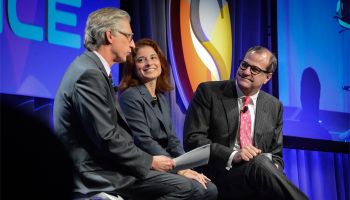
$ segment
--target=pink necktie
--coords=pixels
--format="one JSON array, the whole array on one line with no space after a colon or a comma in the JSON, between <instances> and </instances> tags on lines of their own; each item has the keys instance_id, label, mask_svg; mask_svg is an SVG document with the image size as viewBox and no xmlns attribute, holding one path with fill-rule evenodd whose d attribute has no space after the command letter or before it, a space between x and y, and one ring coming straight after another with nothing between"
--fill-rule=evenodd
<instances>
[{"instance_id":1,"label":"pink necktie","mask_svg":"<svg viewBox=\"0 0 350 200\"><path fill-rule=\"evenodd\" d=\"M248 95L244 100L240 114L240 143L241 149L246 146L252 144L251 129L251 120L250 113L248 107L248 105L250 101L250 97Z\"/></svg>"}]
</instances>

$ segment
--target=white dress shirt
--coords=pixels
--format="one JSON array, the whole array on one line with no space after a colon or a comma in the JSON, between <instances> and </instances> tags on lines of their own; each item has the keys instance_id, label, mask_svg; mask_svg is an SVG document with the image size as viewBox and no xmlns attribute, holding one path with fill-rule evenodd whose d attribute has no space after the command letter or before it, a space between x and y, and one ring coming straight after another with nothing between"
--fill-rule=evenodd
<instances>
[{"instance_id":1,"label":"white dress shirt","mask_svg":"<svg viewBox=\"0 0 350 200\"><path fill-rule=\"evenodd\" d=\"M250 97L250 101L248 104L248 108L250 113L251 119L251 133L252 139L254 136L254 130L256 109L256 105L257 99L259 92L257 92L257 93L251 96ZM232 162L234 158L234 157L240 148L239 139L239 132L236 136L235 140L235 144L233 150L234 150L232 154L230 156L226 166L226 169L229 170L232 168ZM240 112L241 108L242 110L243 100L245 96L239 87L236 80L236 89L238 97L238 109Z\"/></svg>"},{"instance_id":2,"label":"white dress shirt","mask_svg":"<svg viewBox=\"0 0 350 200\"><path fill-rule=\"evenodd\" d=\"M94 53L98 56L102 63L106 71L108 76L110 75L111 71L111 69L107 62L102 56L103 55L100 55L97 51L93 51L93 53Z\"/></svg>"}]
</instances>

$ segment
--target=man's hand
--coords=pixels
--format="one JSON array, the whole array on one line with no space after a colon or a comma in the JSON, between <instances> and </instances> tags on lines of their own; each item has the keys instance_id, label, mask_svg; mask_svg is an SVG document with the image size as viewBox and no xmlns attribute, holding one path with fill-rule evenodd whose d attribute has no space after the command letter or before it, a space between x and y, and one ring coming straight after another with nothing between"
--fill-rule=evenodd
<instances>
[{"instance_id":1,"label":"man's hand","mask_svg":"<svg viewBox=\"0 0 350 200\"><path fill-rule=\"evenodd\" d=\"M206 190L207 188L206 183L207 185L208 181L212 181L209 178L204 175L197 172L193 170L189 169L184 169L186 170L181 170L177 172L178 174L188 178L191 179L198 181Z\"/></svg>"},{"instance_id":2,"label":"man's hand","mask_svg":"<svg viewBox=\"0 0 350 200\"><path fill-rule=\"evenodd\" d=\"M165 172L171 171L175 166L175 163L171 158L164 156L153 156L152 167L150 168L158 171Z\"/></svg>"},{"instance_id":3,"label":"man's hand","mask_svg":"<svg viewBox=\"0 0 350 200\"><path fill-rule=\"evenodd\" d=\"M238 163L242 161L242 160L247 161L251 160L252 159L258 155L262 152L260 149L258 149L252 145L248 145L238 151L235 155L233 161L234 163Z\"/></svg>"}]
</instances>

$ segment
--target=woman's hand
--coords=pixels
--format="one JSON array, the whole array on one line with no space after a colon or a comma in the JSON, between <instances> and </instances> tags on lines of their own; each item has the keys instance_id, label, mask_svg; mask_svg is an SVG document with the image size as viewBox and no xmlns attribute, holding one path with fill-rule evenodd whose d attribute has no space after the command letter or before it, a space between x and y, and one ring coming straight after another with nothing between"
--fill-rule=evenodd
<instances>
[{"instance_id":1,"label":"woman's hand","mask_svg":"<svg viewBox=\"0 0 350 200\"><path fill-rule=\"evenodd\" d=\"M190 169L184 169L186 170L181 170L177 172L178 174L187 178L192 179L198 181L206 190L207 188L206 183L208 183L208 181L212 181L210 179L203 174L202 174Z\"/></svg>"}]
</instances>

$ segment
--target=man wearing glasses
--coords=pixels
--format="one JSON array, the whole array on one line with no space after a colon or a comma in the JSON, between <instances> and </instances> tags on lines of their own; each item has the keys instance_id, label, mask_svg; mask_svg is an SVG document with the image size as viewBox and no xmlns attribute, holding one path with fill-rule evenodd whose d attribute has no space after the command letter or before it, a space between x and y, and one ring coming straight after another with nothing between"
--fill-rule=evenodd
<instances>
[{"instance_id":1,"label":"man wearing glasses","mask_svg":"<svg viewBox=\"0 0 350 200\"><path fill-rule=\"evenodd\" d=\"M282 158L282 105L278 99L259 89L270 80L277 66L277 59L268 49L256 45L248 50L237 71L235 80L215 81L203 83L199 85L188 109L184 127L184 146L187 151L206 144L211 144L209 164L200 169L217 185L220 199L308 199L295 185L293 185L283 173L284 164Z\"/></svg>"},{"instance_id":2,"label":"man wearing glasses","mask_svg":"<svg viewBox=\"0 0 350 200\"><path fill-rule=\"evenodd\" d=\"M142 199L193 199L194 188L189 180L168 172L174 168L174 160L164 156L152 156L135 146L130 130L118 103L115 98L115 92L110 77L112 64L125 62L127 57L135 46L130 25L130 15L124 11L114 8L103 8L90 14L86 24L84 39L84 45L87 50L73 61L62 79L54 101L54 128L57 135L66 146L74 163L75 170L74 183L74 199L117 199L113 196L121 195L135 200Z\"/></svg>"}]
</instances>

